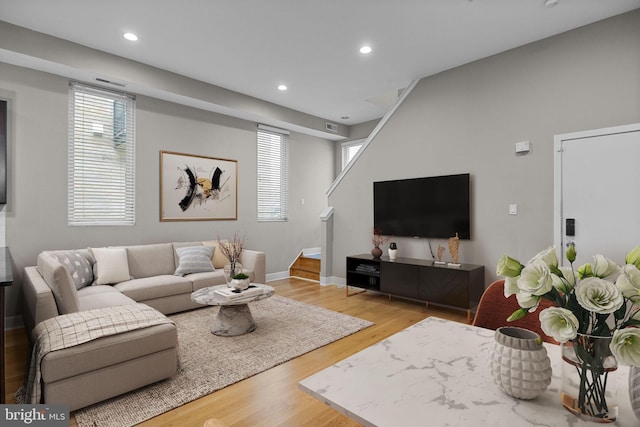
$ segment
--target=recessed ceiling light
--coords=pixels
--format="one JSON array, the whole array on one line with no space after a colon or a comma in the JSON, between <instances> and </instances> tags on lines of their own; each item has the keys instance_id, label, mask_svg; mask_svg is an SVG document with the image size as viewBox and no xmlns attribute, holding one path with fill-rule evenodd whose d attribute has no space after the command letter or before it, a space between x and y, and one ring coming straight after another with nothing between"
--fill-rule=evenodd
<instances>
[{"instance_id":1,"label":"recessed ceiling light","mask_svg":"<svg viewBox=\"0 0 640 427\"><path fill-rule=\"evenodd\" d=\"M286 91L288 89L286 85L282 84L281 83L278 87L278 90L282 91Z\"/></svg>"},{"instance_id":2,"label":"recessed ceiling light","mask_svg":"<svg viewBox=\"0 0 640 427\"><path fill-rule=\"evenodd\" d=\"M368 54L372 52L372 48L370 46L366 45L360 48L360 53L364 54Z\"/></svg>"},{"instance_id":3,"label":"recessed ceiling light","mask_svg":"<svg viewBox=\"0 0 640 427\"><path fill-rule=\"evenodd\" d=\"M346 116L341 116L342 121L343 120L346 120L350 118L350 116L348 116L344 115Z\"/></svg>"},{"instance_id":4,"label":"recessed ceiling light","mask_svg":"<svg viewBox=\"0 0 640 427\"><path fill-rule=\"evenodd\" d=\"M127 40L132 41L136 41L138 40L138 36L136 34L129 32L127 32L123 34L123 37Z\"/></svg>"}]
</instances>

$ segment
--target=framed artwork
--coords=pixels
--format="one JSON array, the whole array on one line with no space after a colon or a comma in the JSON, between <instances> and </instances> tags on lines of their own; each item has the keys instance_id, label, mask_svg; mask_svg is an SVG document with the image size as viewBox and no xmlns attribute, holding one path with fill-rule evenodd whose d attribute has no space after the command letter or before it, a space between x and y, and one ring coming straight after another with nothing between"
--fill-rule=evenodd
<instances>
[{"instance_id":1,"label":"framed artwork","mask_svg":"<svg viewBox=\"0 0 640 427\"><path fill-rule=\"evenodd\" d=\"M160 221L233 220L237 220L237 161L233 160L165 151L160 151Z\"/></svg>"}]
</instances>

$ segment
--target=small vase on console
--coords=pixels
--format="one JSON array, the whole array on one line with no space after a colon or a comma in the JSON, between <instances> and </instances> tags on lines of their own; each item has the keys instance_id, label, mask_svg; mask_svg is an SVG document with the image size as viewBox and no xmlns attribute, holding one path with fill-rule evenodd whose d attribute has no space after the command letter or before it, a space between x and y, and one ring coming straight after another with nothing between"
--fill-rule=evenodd
<instances>
[{"instance_id":1,"label":"small vase on console","mask_svg":"<svg viewBox=\"0 0 640 427\"><path fill-rule=\"evenodd\" d=\"M376 246L371 250L371 254L375 259L380 258L383 252L382 251L378 246Z\"/></svg>"},{"instance_id":2,"label":"small vase on console","mask_svg":"<svg viewBox=\"0 0 640 427\"><path fill-rule=\"evenodd\" d=\"M388 250L389 259L393 261L396 260L398 248L397 250L397 245L395 242L391 242Z\"/></svg>"}]
</instances>

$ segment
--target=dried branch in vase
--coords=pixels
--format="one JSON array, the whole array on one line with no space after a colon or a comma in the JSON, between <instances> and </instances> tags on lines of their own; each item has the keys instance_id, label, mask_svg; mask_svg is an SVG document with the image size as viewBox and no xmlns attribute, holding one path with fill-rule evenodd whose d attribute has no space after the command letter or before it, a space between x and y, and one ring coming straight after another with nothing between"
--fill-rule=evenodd
<instances>
[{"instance_id":1,"label":"dried branch in vase","mask_svg":"<svg viewBox=\"0 0 640 427\"><path fill-rule=\"evenodd\" d=\"M241 254L243 250L244 244L244 239L240 238L237 233L235 233L232 240L227 241L223 240L218 236L219 248L222 253L229 261L233 263L239 260Z\"/></svg>"},{"instance_id":2,"label":"dried branch in vase","mask_svg":"<svg viewBox=\"0 0 640 427\"><path fill-rule=\"evenodd\" d=\"M385 238L382 234L380 230L374 228L373 231L372 243L375 247L379 247L383 245L385 241L389 239L390 237L389 238Z\"/></svg>"}]
</instances>

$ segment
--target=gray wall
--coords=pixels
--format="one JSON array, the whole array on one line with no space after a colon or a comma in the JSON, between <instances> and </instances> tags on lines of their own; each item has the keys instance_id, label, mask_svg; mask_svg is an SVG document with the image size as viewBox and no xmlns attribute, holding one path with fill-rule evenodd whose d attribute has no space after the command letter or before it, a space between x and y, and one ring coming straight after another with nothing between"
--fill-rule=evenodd
<instances>
[{"instance_id":1,"label":"gray wall","mask_svg":"<svg viewBox=\"0 0 640 427\"><path fill-rule=\"evenodd\" d=\"M325 193L334 176L334 142L293 132L290 137L290 221L278 223L257 223L256 215L256 123L250 122L142 96L137 97L136 150L136 225L129 227L67 227L67 145L68 79L41 72L0 63L0 96L10 100L9 199L5 208L6 222L6 242L13 254L16 283L7 293L7 317L19 314L20 283L23 267L35 264L37 254L42 250L204 239L229 236L237 231L246 237L246 247L264 251L267 255L267 273L285 271L300 249L320 246L320 214L326 205ZM160 149L238 160L238 221L159 222L159 153Z\"/></svg>"},{"instance_id":2,"label":"gray wall","mask_svg":"<svg viewBox=\"0 0 640 427\"><path fill-rule=\"evenodd\" d=\"M485 265L487 284L494 279L496 262L504 252L525 260L553 243L553 137L557 134L640 122L640 10L626 14L469 64L422 80L370 144L345 178L329 196L329 206L335 207L333 276L345 277L345 255L370 252L373 221L372 202L372 181L470 172L472 176L472 241L461 241L460 258L462 262ZM394 238L398 243L400 256L431 259L427 239ZM528 155L515 157L514 143L524 140L531 141L532 149ZM508 216L509 203L518 203L518 216ZM439 243L446 247L446 240L430 239L434 253ZM596 197L594 202L609 203L606 198ZM584 167L597 167L597 158L592 164Z\"/></svg>"}]
</instances>

